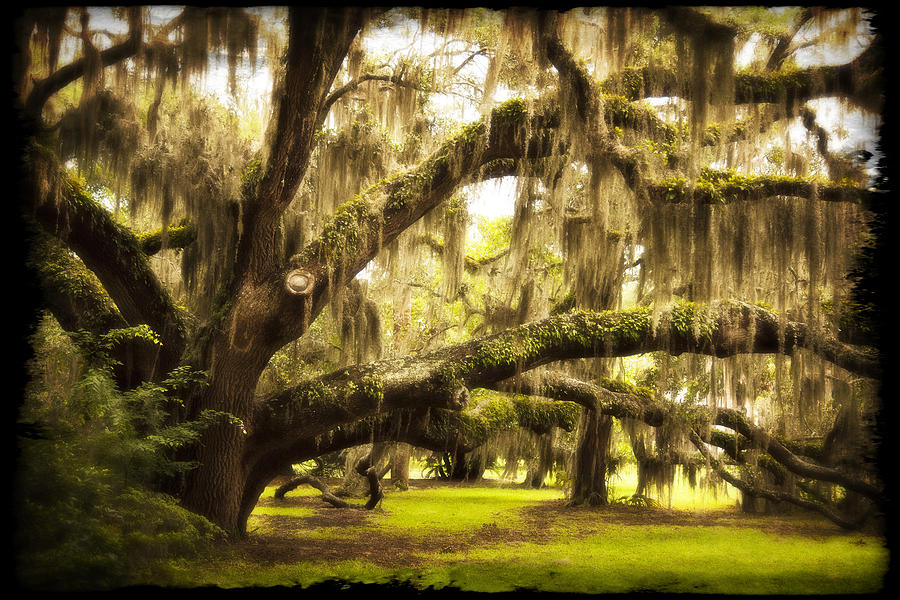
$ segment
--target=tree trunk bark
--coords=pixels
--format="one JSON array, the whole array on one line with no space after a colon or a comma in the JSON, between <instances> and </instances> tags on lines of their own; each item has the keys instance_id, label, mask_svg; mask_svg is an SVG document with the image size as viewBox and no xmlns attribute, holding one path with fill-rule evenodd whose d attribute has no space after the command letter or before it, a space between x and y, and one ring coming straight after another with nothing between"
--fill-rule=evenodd
<instances>
[{"instance_id":1,"label":"tree trunk bark","mask_svg":"<svg viewBox=\"0 0 900 600\"><path fill-rule=\"evenodd\" d=\"M539 489L544 487L546 477L550 472L553 466L554 458L553 448L556 435L555 430L547 434L540 436L537 443L538 449L538 455L535 463L526 476L525 486L535 489Z\"/></svg>"},{"instance_id":2,"label":"tree trunk bark","mask_svg":"<svg viewBox=\"0 0 900 600\"><path fill-rule=\"evenodd\" d=\"M245 522L242 518L242 505L247 475L243 467L243 444L242 435L232 424L218 424L210 427L201 438L201 443L195 459L200 463L197 468L187 473L183 505L193 512L203 515L224 529L228 535L240 537L244 534Z\"/></svg>"},{"instance_id":3,"label":"tree trunk bark","mask_svg":"<svg viewBox=\"0 0 900 600\"><path fill-rule=\"evenodd\" d=\"M450 479L454 481L480 481L485 470L485 462L483 456L477 453L471 453L467 456L463 451L454 451L451 461L451 468Z\"/></svg>"},{"instance_id":4,"label":"tree trunk bark","mask_svg":"<svg viewBox=\"0 0 900 600\"><path fill-rule=\"evenodd\" d=\"M586 408L582 413L578 446L576 453L571 496L569 502L574 505L608 505L608 491L606 483L607 462L613 422L611 417Z\"/></svg>"},{"instance_id":5,"label":"tree trunk bark","mask_svg":"<svg viewBox=\"0 0 900 600\"><path fill-rule=\"evenodd\" d=\"M182 500L185 507L206 517L226 531L229 536L241 537L245 534L246 520L265 486L287 464L271 460L255 464L247 460L249 435L252 431L255 385L267 362L268 354L246 335L253 329L254 318L246 309L242 319L235 318L212 341L200 362L208 373L208 386L188 403L187 419L197 419L205 414L214 421L201 435L195 446L198 466L185 474Z\"/></svg>"},{"instance_id":6,"label":"tree trunk bark","mask_svg":"<svg viewBox=\"0 0 900 600\"><path fill-rule=\"evenodd\" d=\"M409 466L411 454L411 447L405 443L401 442L395 444L391 458L390 469L392 485L397 489L406 490L409 486Z\"/></svg>"}]
</instances>

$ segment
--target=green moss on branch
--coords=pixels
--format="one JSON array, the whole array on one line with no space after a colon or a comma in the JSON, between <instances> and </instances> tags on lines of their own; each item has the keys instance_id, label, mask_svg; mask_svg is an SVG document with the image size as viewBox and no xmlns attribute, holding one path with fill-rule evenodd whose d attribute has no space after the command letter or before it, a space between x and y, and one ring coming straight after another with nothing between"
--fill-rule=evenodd
<instances>
[{"instance_id":1,"label":"green moss on branch","mask_svg":"<svg viewBox=\"0 0 900 600\"><path fill-rule=\"evenodd\" d=\"M192 243L196 240L197 232L196 228L193 224L186 222L182 223L139 235L138 239L141 249L147 256L151 256L159 252L163 247L163 240L165 239L167 248L183 249Z\"/></svg>"},{"instance_id":2,"label":"green moss on branch","mask_svg":"<svg viewBox=\"0 0 900 600\"><path fill-rule=\"evenodd\" d=\"M668 178L647 187L648 196L653 200L659 202L680 203L692 200L703 203L722 204L739 201L760 200L774 196L788 196L810 198L816 198L827 201L840 201L859 202L869 193L852 183L823 181L816 178L807 178L773 175L753 175L741 173L734 170L716 170L705 167L696 181L692 184L683 177Z\"/></svg>"}]
</instances>

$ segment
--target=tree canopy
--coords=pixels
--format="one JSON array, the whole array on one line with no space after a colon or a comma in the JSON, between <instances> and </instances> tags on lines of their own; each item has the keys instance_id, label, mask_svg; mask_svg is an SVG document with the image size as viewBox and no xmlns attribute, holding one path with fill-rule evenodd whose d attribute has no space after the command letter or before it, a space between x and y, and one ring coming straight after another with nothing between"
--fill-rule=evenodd
<instances>
[{"instance_id":1,"label":"tree canopy","mask_svg":"<svg viewBox=\"0 0 900 600\"><path fill-rule=\"evenodd\" d=\"M866 9L725 7L530 9L126 7L26 9L16 23L15 116L24 141L19 168L21 211L29 237L27 267L42 293L42 307L119 392L154 389L168 400L148 437L193 424L196 432L165 451L186 468L154 478L153 485L237 536L265 485L290 465L359 445L402 442L452 455L459 466L505 430L579 431L572 499L602 499L612 423L618 421L646 475L652 464L707 469L747 495L814 509L849 528L885 511L887 498L876 466L881 408L880 308L870 292L878 283L887 187L878 167L883 87L884 45ZM48 420L46 408L20 417Z\"/></svg>"}]
</instances>

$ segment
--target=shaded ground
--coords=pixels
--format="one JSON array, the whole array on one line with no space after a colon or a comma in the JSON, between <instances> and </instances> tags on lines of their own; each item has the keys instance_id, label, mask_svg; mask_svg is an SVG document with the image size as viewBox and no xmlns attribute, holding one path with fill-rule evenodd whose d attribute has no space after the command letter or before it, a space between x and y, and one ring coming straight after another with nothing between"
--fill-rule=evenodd
<instances>
[{"instance_id":1,"label":"shaded ground","mask_svg":"<svg viewBox=\"0 0 900 600\"><path fill-rule=\"evenodd\" d=\"M285 564L307 561L361 560L388 568L413 567L423 564L423 556L452 552L463 552L474 547L548 541L556 530L556 522L565 523L570 531L574 527L577 537L594 534L611 525L640 526L652 525L752 527L783 535L803 535L815 538L837 535L853 535L825 520L807 516L758 516L726 511L693 512L641 506L614 505L599 507L570 507L562 500L547 501L524 509L521 514L526 525L513 528L490 523L476 530L463 533L420 535L411 536L400 532L387 532L376 527L364 528L374 515L371 511L334 508L322 502L319 496L288 495L282 500L262 498L259 506L304 508L313 511L311 516L254 515L255 528L247 538L230 545L237 558L264 565ZM418 488L439 485L466 485L417 480L413 484ZM364 535L341 535L352 528L364 531Z\"/></svg>"}]
</instances>

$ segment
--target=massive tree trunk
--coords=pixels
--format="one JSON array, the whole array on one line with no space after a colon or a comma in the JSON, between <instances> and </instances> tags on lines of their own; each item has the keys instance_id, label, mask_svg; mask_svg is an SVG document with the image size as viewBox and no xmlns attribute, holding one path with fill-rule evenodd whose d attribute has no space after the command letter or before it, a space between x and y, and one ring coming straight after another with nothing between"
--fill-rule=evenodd
<instances>
[{"instance_id":1,"label":"massive tree trunk","mask_svg":"<svg viewBox=\"0 0 900 600\"><path fill-rule=\"evenodd\" d=\"M198 467L187 474L183 496L184 504L236 534L243 534L250 501L259 497L259 465L246 463L247 443L252 427L255 386L271 355L287 341L274 330L281 318L275 298L289 296L283 286L275 233L280 225L281 215L292 198L308 167L315 136L325 118L321 107L352 42L364 21L364 12L298 7L290 10L289 37L282 99L277 104L277 126L269 161L264 164L257 187L245 191L241 216L242 224L232 279L222 287L228 292L228 303L196 367L209 373L209 385L190 405L191 417L207 409L228 413L232 419L215 425L206 430L198 446ZM301 301L301 322L310 323L312 308Z\"/></svg>"}]
</instances>

